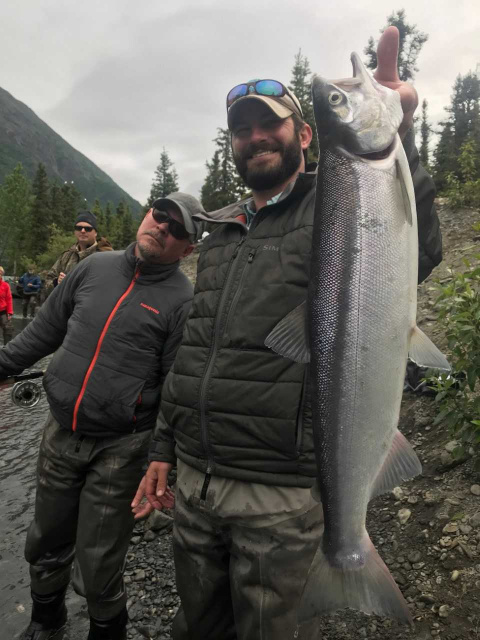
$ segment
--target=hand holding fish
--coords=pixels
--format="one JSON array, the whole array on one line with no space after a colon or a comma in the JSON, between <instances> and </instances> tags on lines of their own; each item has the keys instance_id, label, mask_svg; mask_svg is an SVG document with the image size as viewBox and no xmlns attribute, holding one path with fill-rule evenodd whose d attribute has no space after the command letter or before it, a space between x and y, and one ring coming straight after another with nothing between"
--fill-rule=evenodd
<instances>
[{"instance_id":1,"label":"hand holding fish","mask_svg":"<svg viewBox=\"0 0 480 640\"><path fill-rule=\"evenodd\" d=\"M399 77L397 65L399 45L399 32L396 27L390 26L383 33L378 44L377 51L377 57L378 65L373 77L381 84L396 91L400 94L404 117L398 132L402 139L408 130L413 124L413 115L418 105L418 95L414 87L410 83L401 81Z\"/></svg>"}]
</instances>

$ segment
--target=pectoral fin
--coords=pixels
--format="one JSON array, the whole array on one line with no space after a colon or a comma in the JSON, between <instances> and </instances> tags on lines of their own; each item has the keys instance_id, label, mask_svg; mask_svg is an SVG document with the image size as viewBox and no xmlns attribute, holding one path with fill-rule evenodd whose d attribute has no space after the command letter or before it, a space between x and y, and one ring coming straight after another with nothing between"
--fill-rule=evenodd
<instances>
[{"instance_id":1,"label":"pectoral fin","mask_svg":"<svg viewBox=\"0 0 480 640\"><path fill-rule=\"evenodd\" d=\"M416 325L412 332L409 349L409 358L418 365L423 367L450 371L451 367L443 354Z\"/></svg>"},{"instance_id":2,"label":"pectoral fin","mask_svg":"<svg viewBox=\"0 0 480 640\"><path fill-rule=\"evenodd\" d=\"M303 302L280 321L266 338L265 345L277 353L296 362L302 363L306 363L310 361L310 352L307 340L306 321L306 302Z\"/></svg>"}]
</instances>

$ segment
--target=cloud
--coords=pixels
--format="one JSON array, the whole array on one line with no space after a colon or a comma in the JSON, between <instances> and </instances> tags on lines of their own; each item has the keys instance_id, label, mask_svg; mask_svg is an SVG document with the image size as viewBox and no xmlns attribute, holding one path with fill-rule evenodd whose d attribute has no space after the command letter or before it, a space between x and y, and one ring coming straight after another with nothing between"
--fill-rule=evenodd
<instances>
[{"instance_id":1,"label":"cloud","mask_svg":"<svg viewBox=\"0 0 480 640\"><path fill-rule=\"evenodd\" d=\"M20 12L17 0L3 0L0 30L0 54L9 63L0 69L0 85L24 102L75 147L92 159L127 191L144 202L163 146L176 165L182 189L199 189L206 175L205 163L213 154L217 128L226 126L225 95L232 86L253 77L274 77L289 83L295 54L301 49L308 58L312 70L331 78L351 74L350 53L353 49L361 53L370 35L377 37L391 10L380 0L341 0L334 6L312 0L295 3L290 0L178 0L173 4L149 0L133 3L129 0L85 0L81 3L60 3L56 0L23 0ZM475 67L478 60L478 33L480 18L476 0L437 0L434 9L416 0L404 0L408 20L431 35L419 59L420 70L416 83L421 98L429 99L431 118L442 118L456 75Z\"/></svg>"}]
</instances>

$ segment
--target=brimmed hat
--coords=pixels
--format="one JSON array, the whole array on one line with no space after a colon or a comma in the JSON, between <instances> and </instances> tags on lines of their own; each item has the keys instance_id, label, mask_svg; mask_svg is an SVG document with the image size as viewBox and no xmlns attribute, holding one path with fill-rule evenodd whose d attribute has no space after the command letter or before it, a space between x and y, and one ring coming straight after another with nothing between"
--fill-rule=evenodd
<instances>
[{"instance_id":1,"label":"brimmed hat","mask_svg":"<svg viewBox=\"0 0 480 640\"><path fill-rule=\"evenodd\" d=\"M159 210L165 210L168 206L172 207L180 212L184 227L190 235L192 240L195 241L199 232L199 226L192 218L193 215L197 213L206 213L200 202L194 197L188 194L180 192L176 192L171 194L170 194L165 198L160 198L154 201L152 205L153 208Z\"/></svg>"},{"instance_id":2,"label":"brimmed hat","mask_svg":"<svg viewBox=\"0 0 480 640\"><path fill-rule=\"evenodd\" d=\"M257 100L263 102L279 119L284 119L296 113L303 121L303 112L299 101L293 93L290 91L281 97L261 95L254 93L250 93L235 100L228 110L227 116L229 129L231 130L235 119L241 109L242 105L245 106L247 100Z\"/></svg>"}]
</instances>

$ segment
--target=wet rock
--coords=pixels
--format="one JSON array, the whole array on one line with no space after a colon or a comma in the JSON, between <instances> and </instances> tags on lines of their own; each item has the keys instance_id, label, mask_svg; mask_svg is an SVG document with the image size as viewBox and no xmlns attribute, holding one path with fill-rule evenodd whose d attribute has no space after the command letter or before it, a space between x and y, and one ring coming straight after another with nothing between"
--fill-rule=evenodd
<instances>
[{"instance_id":1,"label":"wet rock","mask_svg":"<svg viewBox=\"0 0 480 640\"><path fill-rule=\"evenodd\" d=\"M396 500L402 500L404 496L404 493L401 487L395 487L392 491L392 495L394 496Z\"/></svg>"},{"instance_id":2,"label":"wet rock","mask_svg":"<svg viewBox=\"0 0 480 640\"><path fill-rule=\"evenodd\" d=\"M458 441L454 440L450 441L445 445L445 450L450 453L452 453L458 446Z\"/></svg>"},{"instance_id":3,"label":"wet rock","mask_svg":"<svg viewBox=\"0 0 480 640\"><path fill-rule=\"evenodd\" d=\"M469 520L469 524L473 527L475 528L480 527L480 511L471 516Z\"/></svg>"},{"instance_id":4,"label":"wet rock","mask_svg":"<svg viewBox=\"0 0 480 640\"><path fill-rule=\"evenodd\" d=\"M145 530L159 531L166 532L171 530L173 526L173 518L166 514L160 511L155 510L151 513L147 520L145 524Z\"/></svg>"},{"instance_id":5,"label":"wet rock","mask_svg":"<svg viewBox=\"0 0 480 640\"><path fill-rule=\"evenodd\" d=\"M408 556L408 561L412 563L412 564L419 563L422 557L422 554L418 551L412 551Z\"/></svg>"},{"instance_id":6,"label":"wet rock","mask_svg":"<svg viewBox=\"0 0 480 640\"><path fill-rule=\"evenodd\" d=\"M447 535L450 534L454 534L458 532L458 524L454 522L450 522L444 526L441 532Z\"/></svg>"},{"instance_id":7,"label":"wet rock","mask_svg":"<svg viewBox=\"0 0 480 640\"><path fill-rule=\"evenodd\" d=\"M145 540L143 541L149 542L153 541L156 537L155 533L151 530L147 530L143 538Z\"/></svg>"},{"instance_id":8,"label":"wet rock","mask_svg":"<svg viewBox=\"0 0 480 640\"><path fill-rule=\"evenodd\" d=\"M411 512L409 509L405 508L404 509L400 509L397 514L397 517L401 525L405 525L408 521L411 516Z\"/></svg>"},{"instance_id":9,"label":"wet rock","mask_svg":"<svg viewBox=\"0 0 480 640\"><path fill-rule=\"evenodd\" d=\"M424 495L423 493L423 498L426 505L434 505L438 503L438 499L432 491L425 491Z\"/></svg>"}]
</instances>

